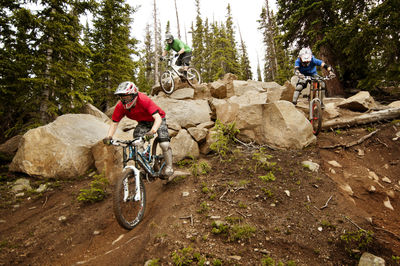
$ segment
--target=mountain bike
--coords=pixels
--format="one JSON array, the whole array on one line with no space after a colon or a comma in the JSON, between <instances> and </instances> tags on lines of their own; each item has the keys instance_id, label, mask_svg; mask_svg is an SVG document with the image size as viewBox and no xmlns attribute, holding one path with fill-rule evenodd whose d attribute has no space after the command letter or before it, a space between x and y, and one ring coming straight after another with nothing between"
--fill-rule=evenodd
<instances>
[{"instance_id":1,"label":"mountain bike","mask_svg":"<svg viewBox=\"0 0 400 266\"><path fill-rule=\"evenodd\" d=\"M335 76L331 75L323 77L319 76L307 76L303 79L305 79L307 83L310 83L310 92L308 97L309 105L309 119L312 125L314 135L318 135L322 128L322 109L321 105L323 104L323 97L321 89L321 82L327 80L331 79Z\"/></svg>"},{"instance_id":2,"label":"mountain bike","mask_svg":"<svg viewBox=\"0 0 400 266\"><path fill-rule=\"evenodd\" d=\"M123 161L124 173L116 181L113 192L113 210L116 218L120 226L129 230L133 229L143 218L146 205L146 189L144 185L144 179L149 182L153 181L157 178L164 179L168 177L162 174L165 164L164 157L161 148L157 149L159 142L158 136L150 145L150 141L142 137L131 140L111 140L111 144L117 146L122 146L123 150ZM128 161L133 161L134 165L128 165Z\"/></svg>"},{"instance_id":3,"label":"mountain bike","mask_svg":"<svg viewBox=\"0 0 400 266\"><path fill-rule=\"evenodd\" d=\"M160 77L160 83L161 87L166 94L172 94L175 88L175 78L178 77L183 82L187 82L193 89L195 84L201 84L201 78L200 73L195 67L189 66L186 77L183 73L183 67L177 66L176 63L177 57L173 56L165 57L166 64L167 70L163 71Z\"/></svg>"}]
</instances>

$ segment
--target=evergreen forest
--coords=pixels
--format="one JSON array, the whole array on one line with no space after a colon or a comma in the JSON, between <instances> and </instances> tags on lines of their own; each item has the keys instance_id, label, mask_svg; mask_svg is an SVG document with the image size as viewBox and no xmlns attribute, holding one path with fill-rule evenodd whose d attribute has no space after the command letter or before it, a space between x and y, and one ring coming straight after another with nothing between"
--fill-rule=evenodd
<instances>
[{"instance_id":1,"label":"evergreen forest","mask_svg":"<svg viewBox=\"0 0 400 266\"><path fill-rule=\"evenodd\" d=\"M159 59L163 46L165 33L172 31L169 22L158 20L157 0L150 1L154 4L153 21L149 21L142 40L130 37L137 10L124 0L1 0L0 5L0 91L0 143L11 137L50 122L62 114L79 112L87 102L104 111L115 104L114 90L120 82L128 80L134 81L143 92L150 93L152 86L157 83L159 72L163 67ZM242 80L275 81L281 85L292 77L294 61L302 47L309 45L315 56L332 66L337 76L328 86L328 95L348 95L355 89L369 90L371 94L393 99L400 97L400 0L277 0L277 12L272 11L267 0L260 10L257 20L259 33L263 38L265 54L261 55L257 69L251 69L246 44L235 24L230 5L226 5L225 21L212 21L201 14L202 0L193 0L196 10L190 29L192 39L190 45L193 50L192 64L200 71L204 82L211 82L223 77L227 73L232 73ZM90 24L81 19L89 14L93 18Z\"/></svg>"}]
</instances>

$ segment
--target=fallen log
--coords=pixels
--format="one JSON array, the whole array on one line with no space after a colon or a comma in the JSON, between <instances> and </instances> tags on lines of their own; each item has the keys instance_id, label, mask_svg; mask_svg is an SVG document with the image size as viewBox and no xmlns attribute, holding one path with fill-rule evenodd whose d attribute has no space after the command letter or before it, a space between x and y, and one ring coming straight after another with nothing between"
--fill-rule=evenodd
<instances>
[{"instance_id":1,"label":"fallen log","mask_svg":"<svg viewBox=\"0 0 400 266\"><path fill-rule=\"evenodd\" d=\"M356 116L349 118L337 118L323 122L322 129L341 128L346 127L350 127L355 125L359 125L366 124L383 120L389 120L394 119L400 117L400 108L392 108L390 109L382 110L364 114Z\"/></svg>"}]
</instances>

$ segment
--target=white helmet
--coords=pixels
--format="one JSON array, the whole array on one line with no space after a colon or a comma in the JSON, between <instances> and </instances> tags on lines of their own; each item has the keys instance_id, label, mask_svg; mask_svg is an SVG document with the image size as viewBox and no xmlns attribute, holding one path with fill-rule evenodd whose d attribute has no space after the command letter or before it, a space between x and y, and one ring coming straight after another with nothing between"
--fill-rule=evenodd
<instances>
[{"instance_id":1,"label":"white helmet","mask_svg":"<svg viewBox=\"0 0 400 266\"><path fill-rule=\"evenodd\" d=\"M139 91L135 84L133 82L127 81L120 84L119 85L116 90L114 94L118 96L119 96L124 108L129 109L136 104L137 96Z\"/></svg>"},{"instance_id":2,"label":"white helmet","mask_svg":"<svg viewBox=\"0 0 400 266\"><path fill-rule=\"evenodd\" d=\"M299 57L301 62L304 66L308 66L310 64L312 57L312 53L310 48L306 47L304 48L302 48L299 53Z\"/></svg>"}]
</instances>

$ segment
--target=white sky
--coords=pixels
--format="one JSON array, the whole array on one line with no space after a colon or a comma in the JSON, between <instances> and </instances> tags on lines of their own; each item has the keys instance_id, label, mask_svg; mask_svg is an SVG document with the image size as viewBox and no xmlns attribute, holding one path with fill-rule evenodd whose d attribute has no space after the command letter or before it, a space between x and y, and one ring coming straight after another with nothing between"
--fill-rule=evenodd
<instances>
[{"instance_id":1,"label":"white sky","mask_svg":"<svg viewBox=\"0 0 400 266\"><path fill-rule=\"evenodd\" d=\"M253 79L256 79L257 61L257 56L262 70L265 47L262 42L262 33L258 30L259 24L257 21L260 17L261 10L267 0L200 0L200 12L203 23L207 17L209 22L216 21L225 23L228 3L230 4L236 37L238 44L240 40L238 27L240 28L241 34L247 48L253 74ZM132 7L140 6L134 16L134 20L132 26L132 35L142 43L145 35L145 28L146 24L153 25L153 4L154 0L126 0ZM195 0L176 0L178 8L179 21L181 33L181 39L186 42L185 31L190 31L191 23L195 24L196 12ZM158 14L161 24L161 31L164 35L168 19L169 20L171 32L177 38L177 26L175 6L174 0L156 0ZM268 0L271 9L276 13L276 0ZM188 44L191 46L191 35L187 33Z\"/></svg>"}]
</instances>

